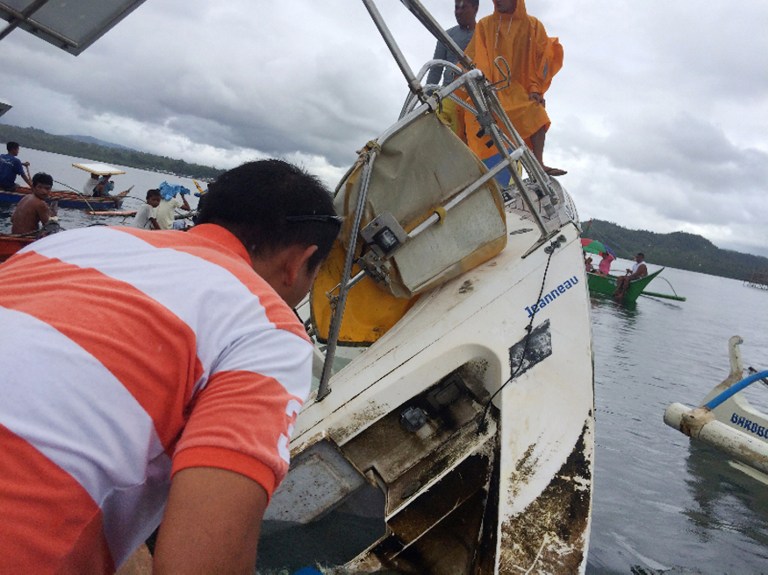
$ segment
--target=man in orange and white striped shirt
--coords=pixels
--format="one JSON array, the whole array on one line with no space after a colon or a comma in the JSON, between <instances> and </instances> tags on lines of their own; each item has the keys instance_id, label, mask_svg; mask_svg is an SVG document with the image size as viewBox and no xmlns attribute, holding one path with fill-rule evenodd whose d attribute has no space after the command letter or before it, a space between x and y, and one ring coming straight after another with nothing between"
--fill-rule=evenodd
<instances>
[{"instance_id":1,"label":"man in orange and white striped shirt","mask_svg":"<svg viewBox=\"0 0 768 575\"><path fill-rule=\"evenodd\" d=\"M287 472L292 425L310 390L312 345L292 309L305 295L340 229L329 192L318 180L286 162L269 160L245 164L222 175L212 186L198 225L189 232L140 230L133 228L97 227L68 231L34 242L0 267L0 573L102 573L114 571L162 522L154 557L155 573L249 572L254 568L261 518L270 496Z\"/></svg>"}]
</instances>

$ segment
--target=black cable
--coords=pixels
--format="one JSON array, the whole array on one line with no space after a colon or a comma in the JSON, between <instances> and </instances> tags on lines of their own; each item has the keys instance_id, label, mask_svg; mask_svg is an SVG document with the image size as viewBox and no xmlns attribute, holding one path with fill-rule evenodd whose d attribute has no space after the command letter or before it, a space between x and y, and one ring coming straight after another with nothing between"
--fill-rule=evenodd
<instances>
[{"instance_id":1,"label":"black cable","mask_svg":"<svg viewBox=\"0 0 768 575\"><path fill-rule=\"evenodd\" d=\"M526 334L524 341L523 350L519 363L508 379L491 396L486 404L481 418L478 423L478 435L484 433L487 429L487 414L493 400L499 392L516 377L523 365L529 345L533 324L539 309L537 305L531 316L528 324L525 328ZM543 294L551 260L555 250L565 238L561 235L548 246L545 250L549 253L539 293L536 302L540 301Z\"/></svg>"}]
</instances>

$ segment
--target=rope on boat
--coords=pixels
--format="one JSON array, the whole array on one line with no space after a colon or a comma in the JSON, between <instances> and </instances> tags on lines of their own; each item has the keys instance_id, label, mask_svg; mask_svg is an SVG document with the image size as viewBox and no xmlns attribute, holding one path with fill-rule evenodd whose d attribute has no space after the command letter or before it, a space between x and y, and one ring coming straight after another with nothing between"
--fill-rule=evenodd
<instances>
[{"instance_id":1,"label":"rope on boat","mask_svg":"<svg viewBox=\"0 0 768 575\"><path fill-rule=\"evenodd\" d=\"M750 365L747 369L747 371L751 374L753 374L758 373L756 369L751 366ZM764 385L768 386L768 378L761 378L760 380Z\"/></svg>"},{"instance_id":2,"label":"rope on boat","mask_svg":"<svg viewBox=\"0 0 768 575\"><path fill-rule=\"evenodd\" d=\"M539 310L538 305L531 315L528 325L525 328L526 334L522 353L518 364L510 376L491 396L486 404L478 424L477 435L483 434L487 429L487 415L493 400L504 388L508 384L513 381L523 367L528 349L531 335L533 330L533 323ZM546 280L552 257L559 246L566 241L565 235L560 235L545 248L548 256L539 292L536 301L540 301L544 292Z\"/></svg>"},{"instance_id":3,"label":"rope on boat","mask_svg":"<svg viewBox=\"0 0 768 575\"><path fill-rule=\"evenodd\" d=\"M740 391L744 389L756 381L760 381L768 377L768 371L762 371L753 374L743 379L737 383L729 387L717 396L703 406L710 410L714 409L723 403L728 399Z\"/></svg>"},{"instance_id":4,"label":"rope on boat","mask_svg":"<svg viewBox=\"0 0 768 575\"><path fill-rule=\"evenodd\" d=\"M65 183L56 180L52 180L58 184L66 187L80 196L82 196L86 204L90 210L95 211L93 207L88 201L87 196L81 192Z\"/></svg>"}]
</instances>

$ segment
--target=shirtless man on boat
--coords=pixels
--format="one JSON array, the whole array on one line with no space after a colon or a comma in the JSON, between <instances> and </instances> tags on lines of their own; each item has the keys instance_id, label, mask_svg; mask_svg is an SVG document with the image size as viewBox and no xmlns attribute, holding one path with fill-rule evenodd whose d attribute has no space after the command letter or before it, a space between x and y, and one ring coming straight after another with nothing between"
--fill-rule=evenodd
<instances>
[{"instance_id":1,"label":"shirtless man on boat","mask_svg":"<svg viewBox=\"0 0 768 575\"><path fill-rule=\"evenodd\" d=\"M621 300L629 286L631 281L642 278L648 275L647 267L644 261L644 254L641 252L636 254L635 259L635 263L632 268L626 270L626 275L618 278L616 291L614 293L614 299Z\"/></svg>"},{"instance_id":2,"label":"shirtless man on boat","mask_svg":"<svg viewBox=\"0 0 768 575\"><path fill-rule=\"evenodd\" d=\"M49 207L45 201L51 190L53 182L52 176L45 173L37 173L31 180L32 193L24 196L19 202L11 217L12 227L11 234L30 234L38 231L38 224L44 226L49 222L51 215Z\"/></svg>"}]
</instances>

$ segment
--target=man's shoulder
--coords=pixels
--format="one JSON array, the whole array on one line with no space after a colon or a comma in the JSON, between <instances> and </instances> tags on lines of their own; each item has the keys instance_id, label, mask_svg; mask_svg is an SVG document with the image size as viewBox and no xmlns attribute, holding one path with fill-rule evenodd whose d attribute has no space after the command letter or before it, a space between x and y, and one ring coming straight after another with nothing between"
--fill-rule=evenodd
<instances>
[{"instance_id":1,"label":"man's shoulder","mask_svg":"<svg viewBox=\"0 0 768 575\"><path fill-rule=\"evenodd\" d=\"M32 194L25 194L18 202L16 205L16 209L23 208L35 199L38 199Z\"/></svg>"}]
</instances>

